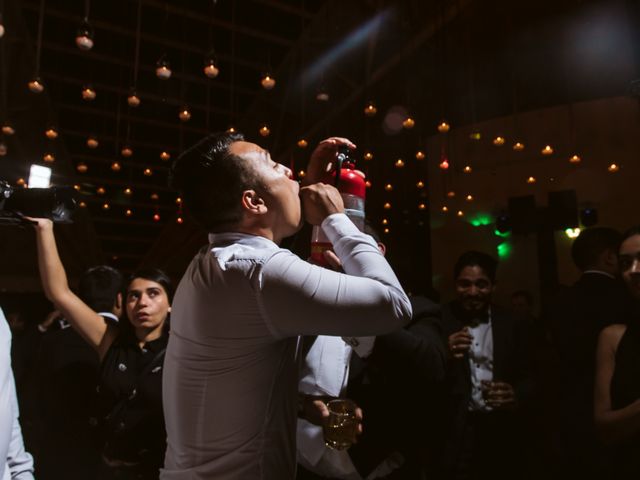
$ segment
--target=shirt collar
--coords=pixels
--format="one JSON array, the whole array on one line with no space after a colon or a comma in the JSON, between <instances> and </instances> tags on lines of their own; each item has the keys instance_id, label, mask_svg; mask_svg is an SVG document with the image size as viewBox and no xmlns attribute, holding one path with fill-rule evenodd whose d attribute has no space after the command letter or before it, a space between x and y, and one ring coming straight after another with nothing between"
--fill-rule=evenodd
<instances>
[{"instance_id":1,"label":"shirt collar","mask_svg":"<svg viewBox=\"0 0 640 480\"><path fill-rule=\"evenodd\" d=\"M257 251L274 251L279 249L278 245L265 237L237 232L227 232L221 233L209 234L209 240L211 244L211 250L222 270L226 270L226 263L235 259L254 257Z\"/></svg>"}]
</instances>

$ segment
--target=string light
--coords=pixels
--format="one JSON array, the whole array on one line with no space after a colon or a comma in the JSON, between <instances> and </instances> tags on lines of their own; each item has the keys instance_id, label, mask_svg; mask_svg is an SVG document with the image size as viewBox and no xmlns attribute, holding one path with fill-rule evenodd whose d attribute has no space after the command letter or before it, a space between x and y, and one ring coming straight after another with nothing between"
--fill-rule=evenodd
<instances>
[{"instance_id":1,"label":"string light","mask_svg":"<svg viewBox=\"0 0 640 480\"><path fill-rule=\"evenodd\" d=\"M274 88L276 84L276 80L268 73L262 77L261 82L262 87L266 90L270 90Z\"/></svg>"},{"instance_id":2,"label":"string light","mask_svg":"<svg viewBox=\"0 0 640 480\"><path fill-rule=\"evenodd\" d=\"M128 209L125 211L125 215L128 217L132 216L133 213L131 209Z\"/></svg>"},{"instance_id":3,"label":"string light","mask_svg":"<svg viewBox=\"0 0 640 480\"><path fill-rule=\"evenodd\" d=\"M79 202L79 207L84 208L88 207L87 206L86 202L82 201Z\"/></svg>"},{"instance_id":4,"label":"string light","mask_svg":"<svg viewBox=\"0 0 640 480\"><path fill-rule=\"evenodd\" d=\"M106 211L110 209L110 207L109 203L105 203L102 205L102 209Z\"/></svg>"},{"instance_id":5,"label":"string light","mask_svg":"<svg viewBox=\"0 0 640 480\"><path fill-rule=\"evenodd\" d=\"M412 129L415 125L415 121L412 117L408 117L402 122L403 128L408 129Z\"/></svg>"},{"instance_id":6,"label":"string light","mask_svg":"<svg viewBox=\"0 0 640 480\"><path fill-rule=\"evenodd\" d=\"M573 164L577 164L581 162L581 158L579 155L575 154L569 158L569 162Z\"/></svg>"},{"instance_id":7,"label":"string light","mask_svg":"<svg viewBox=\"0 0 640 480\"><path fill-rule=\"evenodd\" d=\"M300 170L298 173L298 177L300 178L304 178L306 176L306 172L304 170Z\"/></svg>"},{"instance_id":8,"label":"string light","mask_svg":"<svg viewBox=\"0 0 640 480\"><path fill-rule=\"evenodd\" d=\"M86 51L91 50L94 45L94 38L93 29L86 19L78 29L75 39L76 46L81 50Z\"/></svg>"},{"instance_id":9,"label":"string light","mask_svg":"<svg viewBox=\"0 0 640 480\"><path fill-rule=\"evenodd\" d=\"M524 144L520 142L516 142L512 147L514 151L521 151L525 149Z\"/></svg>"},{"instance_id":10,"label":"string light","mask_svg":"<svg viewBox=\"0 0 640 480\"><path fill-rule=\"evenodd\" d=\"M259 130L259 134L263 137L266 137L270 135L270 131L269 127L265 124L261 126Z\"/></svg>"},{"instance_id":11,"label":"string light","mask_svg":"<svg viewBox=\"0 0 640 480\"><path fill-rule=\"evenodd\" d=\"M470 195L470 194L466 196L466 201L470 202L474 200L472 199L474 199L472 195Z\"/></svg>"},{"instance_id":12,"label":"string light","mask_svg":"<svg viewBox=\"0 0 640 480\"><path fill-rule=\"evenodd\" d=\"M147 176L151 176L153 173L151 169L149 168L145 168L143 172L144 175Z\"/></svg>"},{"instance_id":13,"label":"string light","mask_svg":"<svg viewBox=\"0 0 640 480\"><path fill-rule=\"evenodd\" d=\"M548 156L549 155L553 154L554 152L553 148L549 145L546 145L541 151L542 155Z\"/></svg>"},{"instance_id":14,"label":"string light","mask_svg":"<svg viewBox=\"0 0 640 480\"><path fill-rule=\"evenodd\" d=\"M391 209L391 203L387 202L383 205L383 207L386 211L387 210Z\"/></svg>"},{"instance_id":15,"label":"string light","mask_svg":"<svg viewBox=\"0 0 640 480\"><path fill-rule=\"evenodd\" d=\"M418 209L421 210L425 210L426 208L426 204L422 203L421 203L418 205Z\"/></svg>"},{"instance_id":16,"label":"string light","mask_svg":"<svg viewBox=\"0 0 640 480\"><path fill-rule=\"evenodd\" d=\"M115 172L119 172L121 169L121 165L119 162L115 161L111 164L111 170Z\"/></svg>"},{"instance_id":17,"label":"string light","mask_svg":"<svg viewBox=\"0 0 640 480\"><path fill-rule=\"evenodd\" d=\"M372 186L372 182L368 180L366 180L365 183L366 188L371 188Z\"/></svg>"},{"instance_id":18,"label":"string light","mask_svg":"<svg viewBox=\"0 0 640 480\"><path fill-rule=\"evenodd\" d=\"M383 218L381 223L383 224L381 225L388 225L389 222L388 221L386 218Z\"/></svg>"},{"instance_id":19,"label":"string light","mask_svg":"<svg viewBox=\"0 0 640 480\"><path fill-rule=\"evenodd\" d=\"M168 161L171 157L170 153L166 151L162 151L160 154L160 159L164 161Z\"/></svg>"},{"instance_id":20,"label":"string light","mask_svg":"<svg viewBox=\"0 0 640 480\"><path fill-rule=\"evenodd\" d=\"M450 130L450 126L446 121L442 121L437 127L437 130L441 133L446 133Z\"/></svg>"},{"instance_id":21,"label":"string light","mask_svg":"<svg viewBox=\"0 0 640 480\"><path fill-rule=\"evenodd\" d=\"M48 163L52 163L55 161L55 157L53 154L49 153L45 153L43 157L43 161Z\"/></svg>"},{"instance_id":22,"label":"string light","mask_svg":"<svg viewBox=\"0 0 640 480\"><path fill-rule=\"evenodd\" d=\"M387 191L392 191L393 189L393 188L392 184L389 183L385 185L384 189Z\"/></svg>"},{"instance_id":23,"label":"string light","mask_svg":"<svg viewBox=\"0 0 640 480\"><path fill-rule=\"evenodd\" d=\"M11 123L6 122L2 125L1 130L1 132L7 136L11 136L15 134L15 130Z\"/></svg>"},{"instance_id":24,"label":"string light","mask_svg":"<svg viewBox=\"0 0 640 480\"><path fill-rule=\"evenodd\" d=\"M404 160L400 159L397 159L394 165L395 165L396 168L402 168L406 165L405 164Z\"/></svg>"},{"instance_id":25,"label":"string light","mask_svg":"<svg viewBox=\"0 0 640 480\"><path fill-rule=\"evenodd\" d=\"M153 216L153 220L156 222L160 221L160 217L161 218L159 214L157 213L156 212Z\"/></svg>"},{"instance_id":26,"label":"string light","mask_svg":"<svg viewBox=\"0 0 640 480\"><path fill-rule=\"evenodd\" d=\"M439 164L439 168L443 170L447 170L449 167L449 163L446 157L442 157L442 159L440 163Z\"/></svg>"},{"instance_id":27,"label":"string light","mask_svg":"<svg viewBox=\"0 0 640 480\"><path fill-rule=\"evenodd\" d=\"M366 153L365 151L363 158L365 159L363 160L369 161L373 159L373 153L369 151L368 151Z\"/></svg>"},{"instance_id":28,"label":"string light","mask_svg":"<svg viewBox=\"0 0 640 480\"><path fill-rule=\"evenodd\" d=\"M159 200L159 195L155 192L150 195L150 199L155 201Z\"/></svg>"},{"instance_id":29,"label":"string light","mask_svg":"<svg viewBox=\"0 0 640 480\"><path fill-rule=\"evenodd\" d=\"M25 178L18 178L18 181L17 179L16 183L18 186L22 186L26 185L26 183L24 179Z\"/></svg>"},{"instance_id":30,"label":"string light","mask_svg":"<svg viewBox=\"0 0 640 480\"><path fill-rule=\"evenodd\" d=\"M185 106L180 109L178 116L179 118L182 122L186 122L189 121L191 117L191 113L188 108L188 107Z\"/></svg>"},{"instance_id":31,"label":"string light","mask_svg":"<svg viewBox=\"0 0 640 480\"><path fill-rule=\"evenodd\" d=\"M614 173L618 171L620 167L617 164L613 163L607 167L607 168L609 172Z\"/></svg>"},{"instance_id":32,"label":"string light","mask_svg":"<svg viewBox=\"0 0 640 480\"><path fill-rule=\"evenodd\" d=\"M420 189L424 187L424 182L422 181L418 181L416 185L417 188Z\"/></svg>"},{"instance_id":33,"label":"string light","mask_svg":"<svg viewBox=\"0 0 640 480\"><path fill-rule=\"evenodd\" d=\"M441 209L441 210L443 213L447 213L448 212L448 208L445 204Z\"/></svg>"},{"instance_id":34,"label":"string light","mask_svg":"<svg viewBox=\"0 0 640 480\"><path fill-rule=\"evenodd\" d=\"M54 127L50 127L45 130L45 136L49 139L55 139L58 137L58 133L56 129Z\"/></svg>"},{"instance_id":35,"label":"string light","mask_svg":"<svg viewBox=\"0 0 640 480\"><path fill-rule=\"evenodd\" d=\"M157 77L162 80L167 80L172 76L172 71L170 67L170 63L165 58L161 58L156 64L156 68L155 72Z\"/></svg>"},{"instance_id":36,"label":"string light","mask_svg":"<svg viewBox=\"0 0 640 480\"><path fill-rule=\"evenodd\" d=\"M460 217L464 216L464 212L462 210L458 210L457 212L457 216Z\"/></svg>"},{"instance_id":37,"label":"string light","mask_svg":"<svg viewBox=\"0 0 640 480\"><path fill-rule=\"evenodd\" d=\"M130 157L133 155L133 151L131 147L127 145L125 145L121 150L121 155L124 157Z\"/></svg>"},{"instance_id":38,"label":"string light","mask_svg":"<svg viewBox=\"0 0 640 480\"><path fill-rule=\"evenodd\" d=\"M176 204L180 205L182 204L182 200L181 197L177 197L175 201L176 203Z\"/></svg>"},{"instance_id":39,"label":"string light","mask_svg":"<svg viewBox=\"0 0 640 480\"><path fill-rule=\"evenodd\" d=\"M127 102L130 107L137 107L140 105L141 101L134 89L131 93L127 98Z\"/></svg>"},{"instance_id":40,"label":"string light","mask_svg":"<svg viewBox=\"0 0 640 480\"><path fill-rule=\"evenodd\" d=\"M4 156L6 155L8 150L6 145L4 142L0 141L0 156Z\"/></svg>"},{"instance_id":41,"label":"string light","mask_svg":"<svg viewBox=\"0 0 640 480\"><path fill-rule=\"evenodd\" d=\"M104 195L106 193L106 189L103 187L99 187L96 189L96 193L100 195Z\"/></svg>"},{"instance_id":42,"label":"string light","mask_svg":"<svg viewBox=\"0 0 640 480\"><path fill-rule=\"evenodd\" d=\"M472 171L472 167L468 165L466 165L463 170L464 173L471 173Z\"/></svg>"},{"instance_id":43,"label":"string light","mask_svg":"<svg viewBox=\"0 0 640 480\"><path fill-rule=\"evenodd\" d=\"M85 85L87 86L84 86L81 92L81 96L83 100L88 101L93 101L96 97L97 95L95 90L89 85Z\"/></svg>"},{"instance_id":44,"label":"string light","mask_svg":"<svg viewBox=\"0 0 640 480\"><path fill-rule=\"evenodd\" d=\"M390 233L390 229L388 228L384 228L383 232L386 234L389 234Z\"/></svg>"},{"instance_id":45,"label":"string light","mask_svg":"<svg viewBox=\"0 0 640 480\"><path fill-rule=\"evenodd\" d=\"M376 115L377 111L377 109L373 101L369 101L366 106L365 105L364 112L365 116L370 117L372 117Z\"/></svg>"},{"instance_id":46,"label":"string light","mask_svg":"<svg viewBox=\"0 0 640 480\"><path fill-rule=\"evenodd\" d=\"M88 167L86 163L82 162L79 162L76 167L77 171L80 173L85 173L88 171Z\"/></svg>"},{"instance_id":47,"label":"string light","mask_svg":"<svg viewBox=\"0 0 640 480\"><path fill-rule=\"evenodd\" d=\"M447 197L450 198L454 198L456 196L456 192L452 190L453 191L448 191L447 193Z\"/></svg>"},{"instance_id":48,"label":"string light","mask_svg":"<svg viewBox=\"0 0 640 480\"><path fill-rule=\"evenodd\" d=\"M99 143L96 137L94 136L89 136L86 142L87 147L93 149L97 148L99 145Z\"/></svg>"},{"instance_id":49,"label":"string light","mask_svg":"<svg viewBox=\"0 0 640 480\"><path fill-rule=\"evenodd\" d=\"M178 216L176 219L176 223L181 224L183 223L183 221L182 217Z\"/></svg>"},{"instance_id":50,"label":"string light","mask_svg":"<svg viewBox=\"0 0 640 480\"><path fill-rule=\"evenodd\" d=\"M536 182L536 178L532 176L529 176L526 181L526 183L531 184L535 184Z\"/></svg>"},{"instance_id":51,"label":"string light","mask_svg":"<svg viewBox=\"0 0 640 480\"><path fill-rule=\"evenodd\" d=\"M28 87L31 92L34 93L38 94L43 92L44 90L44 85L42 81L39 77L37 77L28 82Z\"/></svg>"},{"instance_id":52,"label":"string light","mask_svg":"<svg viewBox=\"0 0 640 480\"><path fill-rule=\"evenodd\" d=\"M297 145L300 148L306 148L308 145L308 143L306 139L302 138L298 140Z\"/></svg>"},{"instance_id":53,"label":"string light","mask_svg":"<svg viewBox=\"0 0 640 480\"><path fill-rule=\"evenodd\" d=\"M130 187L126 187L124 190L124 194L128 196L132 195L132 189Z\"/></svg>"},{"instance_id":54,"label":"string light","mask_svg":"<svg viewBox=\"0 0 640 480\"><path fill-rule=\"evenodd\" d=\"M498 136L493 139L493 144L496 146L500 146L504 145L505 141L504 137L500 136Z\"/></svg>"},{"instance_id":55,"label":"string light","mask_svg":"<svg viewBox=\"0 0 640 480\"><path fill-rule=\"evenodd\" d=\"M425 159L425 155L424 152L423 152L419 150L419 151L416 152L415 157L416 159L420 161Z\"/></svg>"},{"instance_id":56,"label":"string light","mask_svg":"<svg viewBox=\"0 0 640 480\"><path fill-rule=\"evenodd\" d=\"M478 141L481 139L481 133L477 131L469 134L469 137L471 140Z\"/></svg>"},{"instance_id":57,"label":"string light","mask_svg":"<svg viewBox=\"0 0 640 480\"><path fill-rule=\"evenodd\" d=\"M217 77L219 73L219 69L216 64L216 58L212 55L205 60L205 64L203 70L204 73L208 78L213 79Z\"/></svg>"}]
</instances>

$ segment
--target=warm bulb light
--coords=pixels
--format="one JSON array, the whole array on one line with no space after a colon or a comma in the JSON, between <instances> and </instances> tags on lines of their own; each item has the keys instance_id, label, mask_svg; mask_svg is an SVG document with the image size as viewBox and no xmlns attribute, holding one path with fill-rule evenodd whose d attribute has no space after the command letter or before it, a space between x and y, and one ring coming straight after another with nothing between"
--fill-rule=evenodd
<instances>
[{"instance_id":1,"label":"warm bulb light","mask_svg":"<svg viewBox=\"0 0 640 480\"><path fill-rule=\"evenodd\" d=\"M89 136L86 142L87 147L93 149L97 148L99 145L99 143L96 137L91 136Z\"/></svg>"},{"instance_id":2,"label":"warm bulb light","mask_svg":"<svg viewBox=\"0 0 640 480\"><path fill-rule=\"evenodd\" d=\"M449 167L449 163L447 159L446 158L440 162L439 167L439 168L443 170L447 170Z\"/></svg>"},{"instance_id":3,"label":"warm bulb light","mask_svg":"<svg viewBox=\"0 0 640 480\"><path fill-rule=\"evenodd\" d=\"M415 155L415 158L418 160L424 160L425 156L424 152L420 151L417 151Z\"/></svg>"},{"instance_id":4,"label":"warm bulb light","mask_svg":"<svg viewBox=\"0 0 640 480\"><path fill-rule=\"evenodd\" d=\"M184 223L183 222L182 216L181 218L180 216L176 218L176 223L180 224Z\"/></svg>"},{"instance_id":5,"label":"warm bulb light","mask_svg":"<svg viewBox=\"0 0 640 480\"><path fill-rule=\"evenodd\" d=\"M387 210L391 209L391 204L388 202L383 205L383 208Z\"/></svg>"},{"instance_id":6,"label":"warm bulb light","mask_svg":"<svg viewBox=\"0 0 640 480\"><path fill-rule=\"evenodd\" d=\"M306 148L308 145L308 143L306 139L302 138L303 139L298 140L297 144L299 148Z\"/></svg>"},{"instance_id":7,"label":"warm bulb light","mask_svg":"<svg viewBox=\"0 0 640 480\"><path fill-rule=\"evenodd\" d=\"M473 196L469 194L469 195L466 196L466 201L470 202L473 201Z\"/></svg>"},{"instance_id":8,"label":"warm bulb light","mask_svg":"<svg viewBox=\"0 0 640 480\"><path fill-rule=\"evenodd\" d=\"M130 196L132 193L132 189L128 187L124 189L124 194L128 196Z\"/></svg>"},{"instance_id":9,"label":"warm bulb light","mask_svg":"<svg viewBox=\"0 0 640 480\"><path fill-rule=\"evenodd\" d=\"M441 210L441 211L445 213L448 212L448 208L446 205L442 207Z\"/></svg>"},{"instance_id":10,"label":"warm bulb light","mask_svg":"<svg viewBox=\"0 0 640 480\"><path fill-rule=\"evenodd\" d=\"M153 220L157 222L160 221L160 215L157 213L156 212L153 216Z\"/></svg>"},{"instance_id":11,"label":"warm bulb light","mask_svg":"<svg viewBox=\"0 0 640 480\"><path fill-rule=\"evenodd\" d=\"M385 218L383 218L381 223L383 224L381 225L387 225L389 223L387 219Z\"/></svg>"},{"instance_id":12,"label":"warm bulb light","mask_svg":"<svg viewBox=\"0 0 640 480\"><path fill-rule=\"evenodd\" d=\"M609 172L614 173L618 171L620 167L617 164L613 163L609 165L607 169L608 169Z\"/></svg>"},{"instance_id":13,"label":"warm bulb light","mask_svg":"<svg viewBox=\"0 0 640 480\"><path fill-rule=\"evenodd\" d=\"M208 78L213 79L217 77L219 73L219 70L216 64L215 59L211 58L210 58L205 61L205 65L203 69L204 74L208 77Z\"/></svg>"},{"instance_id":14,"label":"warm bulb light","mask_svg":"<svg viewBox=\"0 0 640 480\"><path fill-rule=\"evenodd\" d=\"M372 185L371 181L367 180L366 179L365 184L366 188L371 188L372 186Z\"/></svg>"},{"instance_id":15,"label":"warm bulb light","mask_svg":"<svg viewBox=\"0 0 640 480\"><path fill-rule=\"evenodd\" d=\"M44 85L39 77L34 79L28 82L28 87L31 92L34 93L38 94L43 92L44 90Z\"/></svg>"},{"instance_id":16,"label":"warm bulb light","mask_svg":"<svg viewBox=\"0 0 640 480\"><path fill-rule=\"evenodd\" d=\"M300 178L304 178L306 176L306 172L304 170L300 170L298 173L298 177Z\"/></svg>"},{"instance_id":17,"label":"warm bulb light","mask_svg":"<svg viewBox=\"0 0 640 480\"><path fill-rule=\"evenodd\" d=\"M232 133L236 133L236 129L232 126L230 126L227 130L226 132L232 134Z\"/></svg>"},{"instance_id":18,"label":"warm bulb light","mask_svg":"<svg viewBox=\"0 0 640 480\"><path fill-rule=\"evenodd\" d=\"M270 90L274 88L276 83L275 79L271 76L267 74L261 79L261 83L262 87L266 90Z\"/></svg>"},{"instance_id":19,"label":"warm bulb light","mask_svg":"<svg viewBox=\"0 0 640 480\"><path fill-rule=\"evenodd\" d=\"M150 168L146 168L145 170L144 168L143 174L146 176L151 176L153 173L151 169Z\"/></svg>"},{"instance_id":20,"label":"warm bulb light","mask_svg":"<svg viewBox=\"0 0 640 480\"><path fill-rule=\"evenodd\" d=\"M128 105L131 107L137 107L140 105L141 101L140 99L134 91L133 93L132 93L128 96L127 101Z\"/></svg>"},{"instance_id":21,"label":"warm bulb light","mask_svg":"<svg viewBox=\"0 0 640 480\"><path fill-rule=\"evenodd\" d=\"M77 164L76 168L79 173L85 173L88 171L88 167L86 163L82 162L81 162Z\"/></svg>"},{"instance_id":22,"label":"warm bulb light","mask_svg":"<svg viewBox=\"0 0 640 480\"><path fill-rule=\"evenodd\" d=\"M454 191L448 191L446 195L447 195L448 198L454 198L456 196L456 192Z\"/></svg>"},{"instance_id":23,"label":"warm bulb light","mask_svg":"<svg viewBox=\"0 0 640 480\"><path fill-rule=\"evenodd\" d=\"M162 59L157 62L155 71L157 78L163 80L167 80L172 76L172 71L170 67L170 63L166 60Z\"/></svg>"},{"instance_id":24,"label":"warm bulb light","mask_svg":"<svg viewBox=\"0 0 640 480\"><path fill-rule=\"evenodd\" d=\"M500 146L504 145L505 141L504 137L498 136L493 139L493 144L496 146Z\"/></svg>"},{"instance_id":25,"label":"warm bulb light","mask_svg":"<svg viewBox=\"0 0 640 480\"><path fill-rule=\"evenodd\" d=\"M365 151L364 157L363 155L364 160L369 161L373 159L373 153L368 151L366 153Z\"/></svg>"},{"instance_id":26,"label":"warm bulb light","mask_svg":"<svg viewBox=\"0 0 640 480\"><path fill-rule=\"evenodd\" d=\"M386 191L392 191L393 189L393 188L392 184L388 183L389 184L386 184L384 188L385 188Z\"/></svg>"},{"instance_id":27,"label":"warm bulb light","mask_svg":"<svg viewBox=\"0 0 640 480\"><path fill-rule=\"evenodd\" d=\"M329 101L330 97L329 93L324 89L322 89L318 91L316 95L316 100L323 102L325 102Z\"/></svg>"},{"instance_id":28,"label":"warm bulb light","mask_svg":"<svg viewBox=\"0 0 640 480\"><path fill-rule=\"evenodd\" d=\"M93 30L86 20L80 27L77 32L75 39L76 46L81 50L86 51L91 50L94 45L94 39Z\"/></svg>"},{"instance_id":29,"label":"warm bulb light","mask_svg":"<svg viewBox=\"0 0 640 480\"><path fill-rule=\"evenodd\" d=\"M457 216L460 217L464 216L464 212L462 210L458 210L457 212Z\"/></svg>"},{"instance_id":30,"label":"warm bulb light","mask_svg":"<svg viewBox=\"0 0 640 480\"><path fill-rule=\"evenodd\" d=\"M185 122L189 121L191 117L191 113L187 107L183 107L180 111L178 116L181 121Z\"/></svg>"},{"instance_id":31,"label":"warm bulb light","mask_svg":"<svg viewBox=\"0 0 640 480\"><path fill-rule=\"evenodd\" d=\"M96 97L96 91L90 86L84 86L82 90L81 95L83 100L87 101L91 101L95 99Z\"/></svg>"},{"instance_id":32,"label":"warm bulb light","mask_svg":"<svg viewBox=\"0 0 640 480\"><path fill-rule=\"evenodd\" d=\"M155 201L159 200L159 195L155 192L150 195L150 199Z\"/></svg>"},{"instance_id":33,"label":"warm bulb light","mask_svg":"<svg viewBox=\"0 0 640 480\"><path fill-rule=\"evenodd\" d=\"M411 117L407 117L403 122L402 124L404 129L412 129L415 125L415 120Z\"/></svg>"},{"instance_id":34,"label":"warm bulb light","mask_svg":"<svg viewBox=\"0 0 640 480\"><path fill-rule=\"evenodd\" d=\"M103 187L98 187L96 190L97 194L102 195L104 195L106 193L106 189Z\"/></svg>"},{"instance_id":35,"label":"warm bulb light","mask_svg":"<svg viewBox=\"0 0 640 480\"><path fill-rule=\"evenodd\" d=\"M164 161L166 161L170 159L171 157L170 153L166 151L162 151L160 154L160 159Z\"/></svg>"},{"instance_id":36,"label":"warm bulb light","mask_svg":"<svg viewBox=\"0 0 640 480\"><path fill-rule=\"evenodd\" d=\"M119 162L115 161L111 164L111 170L115 172L119 172L121 169L121 165Z\"/></svg>"},{"instance_id":37,"label":"warm bulb light","mask_svg":"<svg viewBox=\"0 0 640 480\"><path fill-rule=\"evenodd\" d=\"M374 103L370 102L365 106L364 110L364 114L369 117L376 115L377 111L377 109Z\"/></svg>"},{"instance_id":38,"label":"warm bulb light","mask_svg":"<svg viewBox=\"0 0 640 480\"><path fill-rule=\"evenodd\" d=\"M8 150L6 145L4 142L0 141L0 156L4 156L6 155Z\"/></svg>"},{"instance_id":39,"label":"warm bulb light","mask_svg":"<svg viewBox=\"0 0 640 480\"><path fill-rule=\"evenodd\" d=\"M125 215L128 217L130 217L132 214L133 213L131 209L127 209L125 212Z\"/></svg>"},{"instance_id":40,"label":"warm bulb light","mask_svg":"<svg viewBox=\"0 0 640 480\"><path fill-rule=\"evenodd\" d=\"M446 133L450 130L450 126L446 121L442 121L438 126L437 129L440 133Z\"/></svg>"},{"instance_id":41,"label":"warm bulb light","mask_svg":"<svg viewBox=\"0 0 640 480\"><path fill-rule=\"evenodd\" d=\"M469 134L469 138L472 140L479 141L481 138L481 133L476 131Z\"/></svg>"},{"instance_id":42,"label":"warm bulb light","mask_svg":"<svg viewBox=\"0 0 640 480\"><path fill-rule=\"evenodd\" d=\"M86 202L82 201L79 202L79 207L84 208L86 208L87 205Z\"/></svg>"},{"instance_id":43,"label":"warm bulb light","mask_svg":"<svg viewBox=\"0 0 640 480\"><path fill-rule=\"evenodd\" d=\"M105 203L102 205L102 209L105 210L105 211L110 209L110 207L109 203Z\"/></svg>"},{"instance_id":44,"label":"warm bulb light","mask_svg":"<svg viewBox=\"0 0 640 480\"><path fill-rule=\"evenodd\" d=\"M421 210L425 210L426 208L426 204L422 203L421 203L418 205L418 209Z\"/></svg>"},{"instance_id":45,"label":"warm bulb light","mask_svg":"<svg viewBox=\"0 0 640 480\"><path fill-rule=\"evenodd\" d=\"M263 137L265 137L269 136L270 132L270 130L268 126L266 125L262 125L259 130L259 134Z\"/></svg>"},{"instance_id":46,"label":"warm bulb light","mask_svg":"<svg viewBox=\"0 0 640 480\"><path fill-rule=\"evenodd\" d=\"M468 165L464 167L463 172L466 173L471 173L472 171L472 167Z\"/></svg>"},{"instance_id":47,"label":"warm bulb light","mask_svg":"<svg viewBox=\"0 0 640 480\"><path fill-rule=\"evenodd\" d=\"M395 164L394 164L396 168L403 168L405 166L405 162L401 159L397 159L399 160L396 160Z\"/></svg>"},{"instance_id":48,"label":"warm bulb light","mask_svg":"<svg viewBox=\"0 0 640 480\"><path fill-rule=\"evenodd\" d=\"M417 188L420 189L424 187L424 182L422 181L418 181L416 185Z\"/></svg>"},{"instance_id":49,"label":"warm bulb light","mask_svg":"<svg viewBox=\"0 0 640 480\"><path fill-rule=\"evenodd\" d=\"M49 139L55 139L58 137L58 133L56 129L52 127L49 127L45 132L45 136Z\"/></svg>"},{"instance_id":50,"label":"warm bulb light","mask_svg":"<svg viewBox=\"0 0 640 480\"><path fill-rule=\"evenodd\" d=\"M9 136L10 136L15 134L15 130L12 125L8 123L4 123L1 128L1 132L6 135Z\"/></svg>"},{"instance_id":51,"label":"warm bulb light","mask_svg":"<svg viewBox=\"0 0 640 480\"><path fill-rule=\"evenodd\" d=\"M524 144L523 144L520 142L516 142L512 147L514 151L520 151L524 150Z\"/></svg>"},{"instance_id":52,"label":"warm bulb light","mask_svg":"<svg viewBox=\"0 0 640 480\"><path fill-rule=\"evenodd\" d=\"M546 145L541 151L542 155L549 155L553 154L554 150L553 149L550 145Z\"/></svg>"},{"instance_id":53,"label":"warm bulb light","mask_svg":"<svg viewBox=\"0 0 640 480\"><path fill-rule=\"evenodd\" d=\"M529 184L535 184L536 182L536 178L532 176L529 176L526 181Z\"/></svg>"},{"instance_id":54,"label":"warm bulb light","mask_svg":"<svg viewBox=\"0 0 640 480\"><path fill-rule=\"evenodd\" d=\"M121 155L124 157L130 157L133 155L133 151L130 146L124 146L121 150Z\"/></svg>"},{"instance_id":55,"label":"warm bulb light","mask_svg":"<svg viewBox=\"0 0 640 480\"><path fill-rule=\"evenodd\" d=\"M18 186L22 186L26 185L26 183L24 179L25 178L18 178L18 181L17 179L16 183Z\"/></svg>"},{"instance_id":56,"label":"warm bulb light","mask_svg":"<svg viewBox=\"0 0 640 480\"><path fill-rule=\"evenodd\" d=\"M176 204L180 205L182 202L182 201L181 197L177 197L175 201L176 203Z\"/></svg>"},{"instance_id":57,"label":"warm bulb light","mask_svg":"<svg viewBox=\"0 0 640 480\"><path fill-rule=\"evenodd\" d=\"M575 154L569 158L569 162L573 164L577 164L581 162L581 158L579 155Z\"/></svg>"},{"instance_id":58,"label":"warm bulb light","mask_svg":"<svg viewBox=\"0 0 640 480\"><path fill-rule=\"evenodd\" d=\"M53 154L49 153L45 153L43 157L43 161L49 163L53 163L55 160L55 158Z\"/></svg>"}]
</instances>

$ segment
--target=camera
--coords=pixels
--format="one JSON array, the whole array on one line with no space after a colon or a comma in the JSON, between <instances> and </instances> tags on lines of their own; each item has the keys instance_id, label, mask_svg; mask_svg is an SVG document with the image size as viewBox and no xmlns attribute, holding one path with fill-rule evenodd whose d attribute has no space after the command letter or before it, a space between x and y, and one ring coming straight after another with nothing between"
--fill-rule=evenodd
<instances>
[{"instance_id":1,"label":"camera","mask_svg":"<svg viewBox=\"0 0 640 480\"><path fill-rule=\"evenodd\" d=\"M65 186L47 188L13 189L8 182L0 180L0 225L17 225L24 224L23 216L48 218L57 223L72 223L72 215L76 207L75 191L73 187Z\"/></svg>"}]
</instances>

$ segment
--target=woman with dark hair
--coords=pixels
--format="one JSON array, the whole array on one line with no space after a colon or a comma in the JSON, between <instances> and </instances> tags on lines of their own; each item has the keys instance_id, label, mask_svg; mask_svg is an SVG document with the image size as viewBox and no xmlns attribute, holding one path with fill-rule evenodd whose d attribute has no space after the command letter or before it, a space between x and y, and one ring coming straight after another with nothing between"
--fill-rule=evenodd
<instances>
[{"instance_id":1,"label":"woman with dark hair","mask_svg":"<svg viewBox=\"0 0 640 480\"><path fill-rule=\"evenodd\" d=\"M170 280L161 270L145 269L134 273L128 281L123 295L117 295L112 310L125 313L119 323L108 322L78 297L69 287L65 271L58 254L51 221L46 219L32 219L36 224L39 269L44 290L47 297L98 354L100 361L100 375L98 389L105 414L105 444L102 456L109 465L134 478L157 479L164 457L166 438L162 407L162 368L168 337L168 318L173 291Z\"/></svg>"},{"instance_id":2,"label":"woman with dark hair","mask_svg":"<svg viewBox=\"0 0 640 480\"><path fill-rule=\"evenodd\" d=\"M599 337L596 361L596 367L594 409L595 423L604 444L612 447L612 478L637 478L640 467L640 309L636 308L635 312L629 312L629 321L625 324L615 324L603 329ZM618 252L618 264L622 277L637 305L640 305L640 226L631 229L624 234Z\"/></svg>"}]
</instances>

